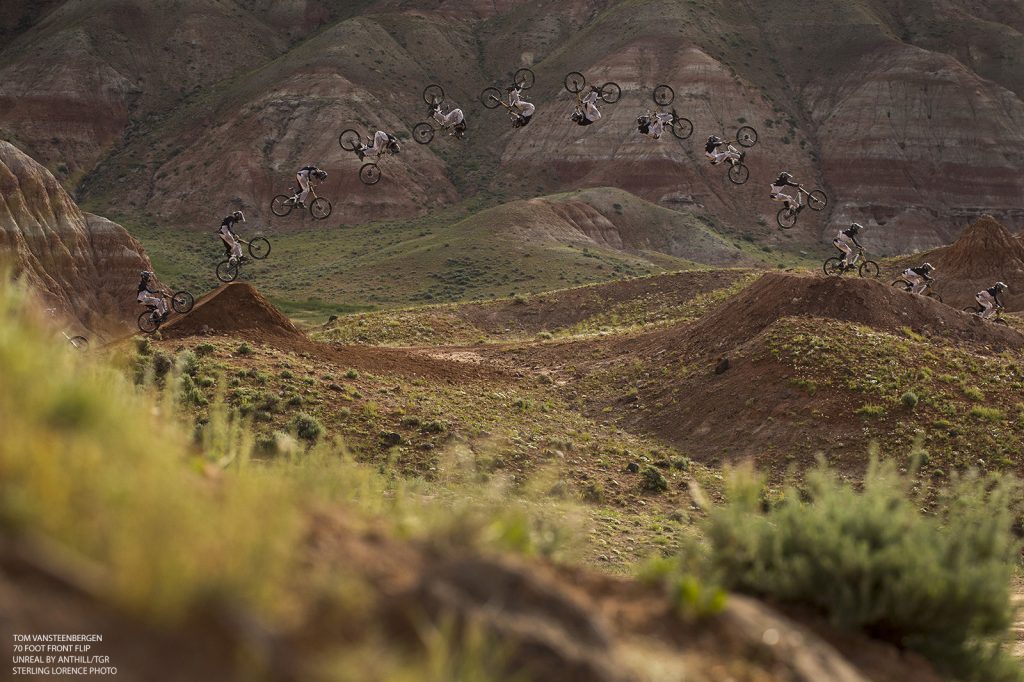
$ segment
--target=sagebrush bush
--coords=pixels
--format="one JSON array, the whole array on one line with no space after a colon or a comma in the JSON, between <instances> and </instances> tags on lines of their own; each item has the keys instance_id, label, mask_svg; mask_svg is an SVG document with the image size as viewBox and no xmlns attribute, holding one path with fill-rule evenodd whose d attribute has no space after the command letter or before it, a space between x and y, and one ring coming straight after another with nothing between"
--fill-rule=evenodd
<instances>
[{"instance_id":1,"label":"sagebrush bush","mask_svg":"<svg viewBox=\"0 0 1024 682\"><path fill-rule=\"evenodd\" d=\"M299 438L310 442L314 442L318 441L323 432L323 428L320 422L314 417L305 413L297 413L292 421L292 426Z\"/></svg>"},{"instance_id":2,"label":"sagebrush bush","mask_svg":"<svg viewBox=\"0 0 1024 682\"><path fill-rule=\"evenodd\" d=\"M711 567L727 587L787 602L809 605L825 614L836 625L920 651L954 673L972 679L1001 665L995 649L1012 621L1009 593L1017 545L1011 532L1013 522L1012 501L1020 486L1011 479L968 475L954 481L941 495L940 512L931 517L919 511L923 503L909 495L909 481L900 476L894 464L872 458L861 490L841 480L823 464L808 474L804 491L791 487L765 512L763 483L748 471L737 472L728 483L728 504L711 512L707 525Z\"/></svg>"}]
</instances>

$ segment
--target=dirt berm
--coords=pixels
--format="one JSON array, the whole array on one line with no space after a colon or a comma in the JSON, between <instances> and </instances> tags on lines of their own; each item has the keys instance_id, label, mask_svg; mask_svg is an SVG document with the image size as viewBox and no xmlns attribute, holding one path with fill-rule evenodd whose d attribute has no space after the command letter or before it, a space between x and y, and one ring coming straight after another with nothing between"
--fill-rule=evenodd
<instances>
[{"instance_id":1,"label":"dirt berm","mask_svg":"<svg viewBox=\"0 0 1024 682\"><path fill-rule=\"evenodd\" d=\"M827 318L860 324L884 331L898 332L905 327L921 335L998 348L1019 348L1024 346L1024 335L1014 330L999 326L930 299L905 292L888 285L886 281L853 277L833 278L775 273L769 273L693 325L677 326L629 341L631 354L644 354L670 348L681 348L701 354L719 354L745 343L780 318L797 316Z\"/></svg>"},{"instance_id":2,"label":"dirt berm","mask_svg":"<svg viewBox=\"0 0 1024 682\"><path fill-rule=\"evenodd\" d=\"M289 319L280 312L253 287L249 284L235 282L221 287L197 301L192 311L185 316L176 316L160 330L166 338L176 338L206 334L237 334L244 331L244 337L258 340L267 337L301 339L305 338Z\"/></svg>"}]
</instances>

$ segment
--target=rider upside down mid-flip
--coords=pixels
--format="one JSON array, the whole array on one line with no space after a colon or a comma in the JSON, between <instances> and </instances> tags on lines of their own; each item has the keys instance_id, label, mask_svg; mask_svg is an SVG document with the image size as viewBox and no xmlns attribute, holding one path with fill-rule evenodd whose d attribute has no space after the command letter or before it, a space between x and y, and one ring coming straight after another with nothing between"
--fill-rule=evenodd
<instances>
[{"instance_id":1,"label":"rider upside down mid-flip","mask_svg":"<svg viewBox=\"0 0 1024 682\"><path fill-rule=\"evenodd\" d=\"M459 108L454 108L446 114L442 112L441 104L436 102L430 106L430 110L427 115L433 118L439 125L450 130L450 134L458 139L462 139L467 128L463 111Z\"/></svg>"},{"instance_id":2,"label":"rider upside down mid-flip","mask_svg":"<svg viewBox=\"0 0 1024 682\"><path fill-rule=\"evenodd\" d=\"M519 128L528 125L534 114L536 109L535 105L522 99L521 94L524 86L516 84L507 88L508 98L508 106L513 117L513 128Z\"/></svg>"},{"instance_id":3,"label":"rider upside down mid-flip","mask_svg":"<svg viewBox=\"0 0 1024 682\"><path fill-rule=\"evenodd\" d=\"M671 113L665 112L653 113L649 112L638 117L636 120L638 131L642 134L649 136L655 139L660 139L666 125L672 123L676 116L674 109Z\"/></svg>"},{"instance_id":4,"label":"rider upside down mid-flip","mask_svg":"<svg viewBox=\"0 0 1024 682\"><path fill-rule=\"evenodd\" d=\"M386 131L378 130L374 135L372 145L361 145L355 150L361 161L368 155L378 157L387 152L394 154L400 153L401 149L398 139Z\"/></svg>"},{"instance_id":5,"label":"rider upside down mid-flip","mask_svg":"<svg viewBox=\"0 0 1024 682\"><path fill-rule=\"evenodd\" d=\"M705 148L706 157L710 160L713 165L717 165L723 161L728 160L731 164L740 163L743 159L746 153L740 153L727 144L726 141L713 134L708 139ZM724 151L718 151L721 146L727 147Z\"/></svg>"},{"instance_id":6,"label":"rider upside down mid-flip","mask_svg":"<svg viewBox=\"0 0 1024 682\"><path fill-rule=\"evenodd\" d=\"M590 92L580 100L580 105L575 108L570 118L574 122L581 126L585 126L590 125L601 118L601 114L596 105L596 103L600 95L600 88L594 86L590 86Z\"/></svg>"}]
</instances>

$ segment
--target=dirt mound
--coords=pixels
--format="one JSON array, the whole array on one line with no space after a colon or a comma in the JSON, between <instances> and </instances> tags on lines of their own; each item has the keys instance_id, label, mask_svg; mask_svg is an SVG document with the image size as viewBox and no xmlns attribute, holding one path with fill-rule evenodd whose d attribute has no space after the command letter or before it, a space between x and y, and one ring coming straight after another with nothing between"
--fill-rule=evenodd
<instances>
[{"instance_id":1,"label":"dirt mound","mask_svg":"<svg viewBox=\"0 0 1024 682\"><path fill-rule=\"evenodd\" d=\"M701 354L719 354L744 343L782 317L810 317L831 318L895 333L906 327L921 335L997 347L1024 347L1024 334L989 323L928 298L913 295L890 286L882 281L851 277L827 278L775 273L769 273L724 303L717 310L693 325L676 327L653 334L632 344L633 352L649 352L654 349L682 346Z\"/></svg>"},{"instance_id":2,"label":"dirt mound","mask_svg":"<svg viewBox=\"0 0 1024 682\"><path fill-rule=\"evenodd\" d=\"M937 289L949 304L959 308L973 303L977 292L990 286L998 280L1009 284L1009 292L1005 299L1007 309L1013 311L1024 310L1024 241L1014 235L990 215L984 215L966 228L957 241L950 245L897 260L896 264L900 269L925 262L930 262L936 266Z\"/></svg>"},{"instance_id":3,"label":"dirt mound","mask_svg":"<svg viewBox=\"0 0 1024 682\"><path fill-rule=\"evenodd\" d=\"M175 318L161 330L167 338L177 338L205 334L231 334L242 332L248 338L260 339L264 337L302 339L303 335L286 316L279 311L250 284L236 282L221 287L199 300L189 314Z\"/></svg>"}]
</instances>

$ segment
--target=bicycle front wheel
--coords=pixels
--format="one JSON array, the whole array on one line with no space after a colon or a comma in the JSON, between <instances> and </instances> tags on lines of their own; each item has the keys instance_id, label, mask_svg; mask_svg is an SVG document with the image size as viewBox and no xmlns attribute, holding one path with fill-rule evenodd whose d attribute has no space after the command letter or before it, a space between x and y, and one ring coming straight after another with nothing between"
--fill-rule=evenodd
<instances>
[{"instance_id":1,"label":"bicycle front wheel","mask_svg":"<svg viewBox=\"0 0 1024 682\"><path fill-rule=\"evenodd\" d=\"M797 220L797 214L793 209L781 208L777 214L777 224L784 229L788 229L794 226Z\"/></svg>"},{"instance_id":2,"label":"bicycle front wheel","mask_svg":"<svg viewBox=\"0 0 1024 682\"><path fill-rule=\"evenodd\" d=\"M419 144L428 144L432 139L434 135L434 129L428 122L421 122L414 127L413 132L413 137Z\"/></svg>"},{"instance_id":3,"label":"bicycle front wheel","mask_svg":"<svg viewBox=\"0 0 1024 682\"><path fill-rule=\"evenodd\" d=\"M294 205L289 196L281 194L274 197L271 204L271 209L274 214L279 217L285 217L290 213Z\"/></svg>"},{"instance_id":4,"label":"bicycle front wheel","mask_svg":"<svg viewBox=\"0 0 1024 682\"><path fill-rule=\"evenodd\" d=\"M608 104L614 104L621 98L621 88L616 82L608 82L601 86L599 96L602 101Z\"/></svg>"},{"instance_id":5,"label":"bicycle front wheel","mask_svg":"<svg viewBox=\"0 0 1024 682\"><path fill-rule=\"evenodd\" d=\"M423 98L426 103L431 105L443 103L445 96L443 88L441 86L434 84L430 84L423 90Z\"/></svg>"},{"instance_id":6,"label":"bicycle front wheel","mask_svg":"<svg viewBox=\"0 0 1024 682\"><path fill-rule=\"evenodd\" d=\"M673 122L671 126L672 134L677 138L683 140L688 139L692 134L694 129L692 123L688 118L678 117Z\"/></svg>"},{"instance_id":7,"label":"bicycle front wheel","mask_svg":"<svg viewBox=\"0 0 1024 682\"><path fill-rule=\"evenodd\" d=\"M973 314L980 314L981 310L976 306L968 306L963 308L962 307L962 312Z\"/></svg>"},{"instance_id":8,"label":"bicycle front wheel","mask_svg":"<svg viewBox=\"0 0 1024 682\"><path fill-rule=\"evenodd\" d=\"M747 182L749 178L749 171L748 167L741 163L737 163L730 166L728 173L729 180L737 185L741 185Z\"/></svg>"},{"instance_id":9,"label":"bicycle front wheel","mask_svg":"<svg viewBox=\"0 0 1024 682\"><path fill-rule=\"evenodd\" d=\"M184 291L179 291L174 293L171 299L171 305L172 309L180 314L188 313L194 307L194 298L191 293Z\"/></svg>"},{"instance_id":10,"label":"bicycle front wheel","mask_svg":"<svg viewBox=\"0 0 1024 682\"><path fill-rule=\"evenodd\" d=\"M263 237L257 237L249 242L248 249L250 254L254 259L259 260L265 259L269 254L271 250L271 246L268 240Z\"/></svg>"},{"instance_id":11,"label":"bicycle front wheel","mask_svg":"<svg viewBox=\"0 0 1024 682\"><path fill-rule=\"evenodd\" d=\"M667 106L671 104L674 99L675 92L669 85L661 84L654 89L652 97L655 103L660 106Z\"/></svg>"},{"instance_id":12,"label":"bicycle front wheel","mask_svg":"<svg viewBox=\"0 0 1024 682\"><path fill-rule=\"evenodd\" d=\"M74 336L69 339L69 343L75 348L83 351L88 350L88 340L83 336Z\"/></svg>"},{"instance_id":13,"label":"bicycle front wheel","mask_svg":"<svg viewBox=\"0 0 1024 682\"><path fill-rule=\"evenodd\" d=\"M739 128L736 135L736 142L744 147L752 147L757 143L758 137L757 131L752 127L748 126L744 126Z\"/></svg>"},{"instance_id":14,"label":"bicycle front wheel","mask_svg":"<svg viewBox=\"0 0 1024 682\"><path fill-rule=\"evenodd\" d=\"M820 190L811 191L808 196L807 206L815 211L820 211L824 209L828 202L827 194Z\"/></svg>"},{"instance_id":15,"label":"bicycle front wheel","mask_svg":"<svg viewBox=\"0 0 1024 682\"><path fill-rule=\"evenodd\" d=\"M514 83L523 89L531 89L535 82L535 74L530 68L521 68L514 73Z\"/></svg>"},{"instance_id":16,"label":"bicycle front wheel","mask_svg":"<svg viewBox=\"0 0 1024 682\"><path fill-rule=\"evenodd\" d=\"M380 181L381 173L379 166L375 163L371 162L363 165L360 170L359 173L360 180L367 185L373 185Z\"/></svg>"},{"instance_id":17,"label":"bicycle front wheel","mask_svg":"<svg viewBox=\"0 0 1024 682\"><path fill-rule=\"evenodd\" d=\"M926 296L935 300L940 303L944 303L942 295L936 292L932 291L928 291Z\"/></svg>"},{"instance_id":18,"label":"bicycle front wheel","mask_svg":"<svg viewBox=\"0 0 1024 682\"><path fill-rule=\"evenodd\" d=\"M895 287L907 292L912 292L912 284L904 279L899 279L892 282L891 286Z\"/></svg>"},{"instance_id":19,"label":"bicycle front wheel","mask_svg":"<svg viewBox=\"0 0 1024 682\"><path fill-rule=\"evenodd\" d=\"M564 80L564 87L571 93L575 94L581 92L585 86L586 80L582 74L576 71L568 73Z\"/></svg>"},{"instance_id":20,"label":"bicycle front wheel","mask_svg":"<svg viewBox=\"0 0 1024 682\"><path fill-rule=\"evenodd\" d=\"M497 108L502 102L501 93L499 89L494 87L487 87L481 93L480 98L482 103L486 108L491 109Z\"/></svg>"},{"instance_id":21,"label":"bicycle front wheel","mask_svg":"<svg viewBox=\"0 0 1024 682\"><path fill-rule=\"evenodd\" d=\"M880 276L880 267L875 261L867 260L860 264L858 272L860 277L876 278Z\"/></svg>"},{"instance_id":22,"label":"bicycle front wheel","mask_svg":"<svg viewBox=\"0 0 1024 682\"><path fill-rule=\"evenodd\" d=\"M238 274L238 262L230 259L219 262L216 268L216 276L218 280L225 283L229 283L235 280Z\"/></svg>"},{"instance_id":23,"label":"bicycle front wheel","mask_svg":"<svg viewBox=\"0 0 1024 682\"><path fill-rule=\"evenodd\" d=\"M991 321L996 324L1006 327L1009 327L1009 324L1004 318L1000 317L996 317L998 318L993 318Z\"/></svg>"},{"instance_id":24,"label":"bicycle front wheel","mask_svg":"<svg viewBox=\"0 0 1024 682\"><path fill-rule=\"evenodd\" d=\"M311 214L314 219L325 219L331 214L332 206L328 199L321 197L317 197L310 205L310 210Z\"/></svg>"}]
</instances>

